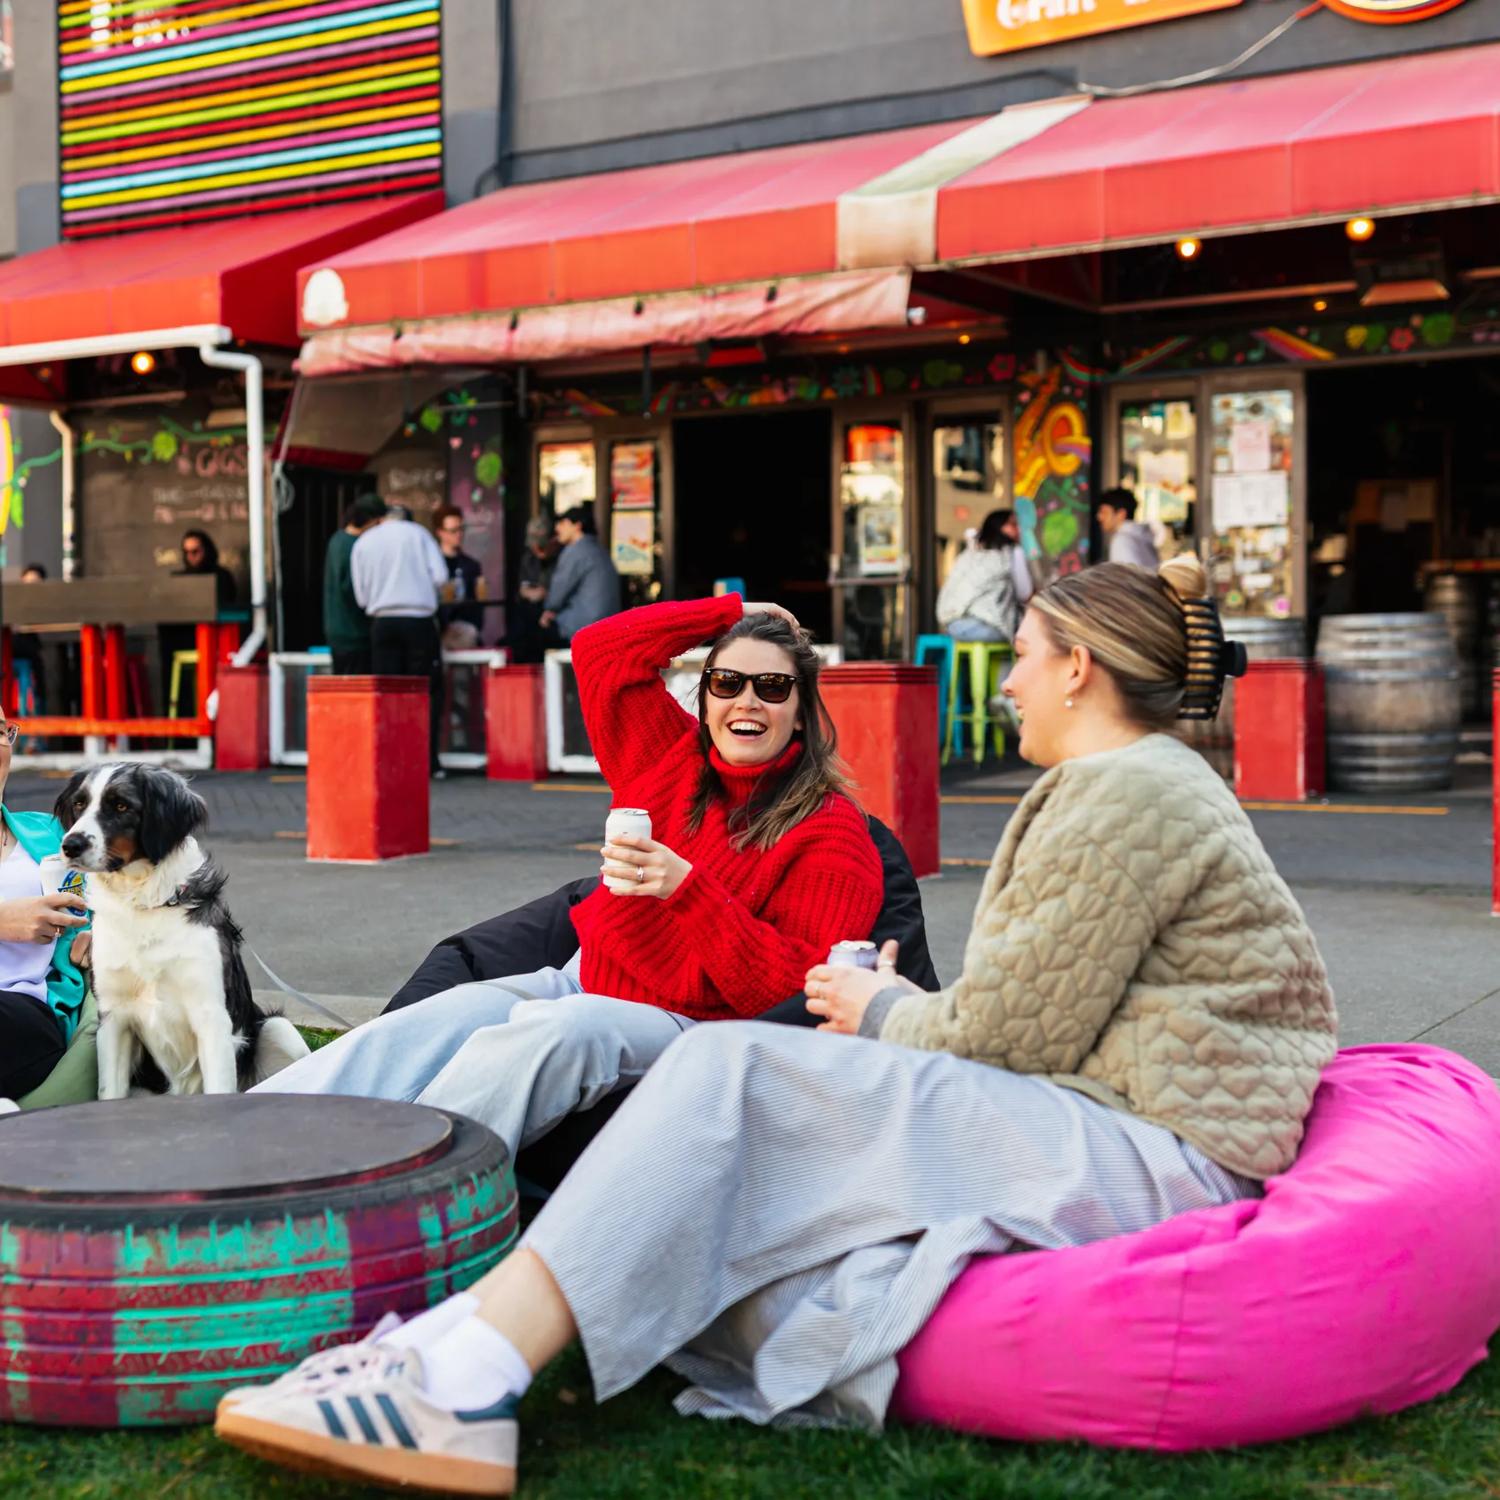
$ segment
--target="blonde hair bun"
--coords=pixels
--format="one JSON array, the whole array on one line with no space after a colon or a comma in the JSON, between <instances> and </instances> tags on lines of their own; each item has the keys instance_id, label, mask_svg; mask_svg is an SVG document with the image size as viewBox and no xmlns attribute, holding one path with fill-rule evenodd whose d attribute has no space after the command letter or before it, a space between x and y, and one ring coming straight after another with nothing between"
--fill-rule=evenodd
<instances>
[{"instance_id":1,"label":"blonde hair bun","mask_svg":"<svg viewBox=\"0 0 1500 1500\"><path fill-rule=\"evenodd\" d=\"M1208 579L1203 565L1193 553L1187 552L1169 559L1159 567L1159 577L1182 599L1200 599L1208 596Z\"/></svg>"}]
</instances>

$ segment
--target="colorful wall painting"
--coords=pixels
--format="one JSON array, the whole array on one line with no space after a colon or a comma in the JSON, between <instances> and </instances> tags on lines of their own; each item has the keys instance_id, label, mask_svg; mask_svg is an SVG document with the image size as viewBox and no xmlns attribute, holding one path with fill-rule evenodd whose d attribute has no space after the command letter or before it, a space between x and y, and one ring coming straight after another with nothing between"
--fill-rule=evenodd
<instances>
[{"instance_id":1,"label":"colorful wall painting","mask_svg":"<svg viewBox=\"0 0 1500 1500\"><path fill-rule=\"evenodd\" d=\"M626 415L670 416L699 412L749 410L811 404L861 397L907 394L932 394L1006 385L1014 380L1018 365L1014 354L977 345L939 356L927 351L879 362L809 361L796 370L770 368L727 376L705 375L664 382L655 388L648 403L642 400L639 376L586 390L575 387L531 391L530 416L536 421L585 420Z\"/></svg>"},{"instance_id":2,"label":"colorful wall painting","mask_svg":"<svg viewBox=\"0 0 1500 1500\"><path fill-rule=\"evenodd\" d=\"M1131 351L1119 364L1118 376L1254 368L1258 366L1330 364L1374 357L1417 356L1468 351L1500 353L1500 304L1476 303L1461 308L1406 312L1394 309L1379 317L1334 319L1243 329L1227 333L1176 337Z\"/></svg>"},{"instance_id":3,"label":"colorful wall painting","mask_svg":"<svg viewBox=\"0 0 1500 1500\"><path fill-rule=\"evenodd\" d=\"M507 481L498 386L485 382L447 395L443 412L448 435L448 500L463 513L466 527L463 550L480 562L490 600L506 599L505 505ZM491 646L505 637L505 609L496 607L485 609L481 641Z\"/></svg>"},{"instance_id":4,"label":"colorful wall painting","mask_svg":"<svg viewBox=\"0 0 1500 1500\"><path fill-rule=\"evenodd\" d=\"M16 473L19 456L19 443L17 426L9 409L0 405L0 567L4 566L10 546L18 541L21 528L24 522L23 488L16 482Z\"/></svg>"},{"instance_id":5,"label":"colorful wall painting","mask_svg":"<svg viewBox=\"0 0 1500 1500\"><path fill-rule=\"evenodd\" d=\"M62 226L65 238L77 238L440 186L442 175L440 0L338 0L271 0L216 6L197 0L102 4L93 0L61 0L58 10Z\"/></svg>"},{"instance_id":6,"label":"colorful wall painting","mask_svg":"<svg viewBox=\"0 0 1500 1500\"><path fill-rule=\"evenodd\" d=\"M1043 371L1028 371L1020 376L1014 411L1013 504L1028 557L1040 565L1038 582L1079 571L1087 561L1090 527L1090 499L1092 446L1087 417L1087 390L1060 360Z\"/></svg>"}]
</instances>

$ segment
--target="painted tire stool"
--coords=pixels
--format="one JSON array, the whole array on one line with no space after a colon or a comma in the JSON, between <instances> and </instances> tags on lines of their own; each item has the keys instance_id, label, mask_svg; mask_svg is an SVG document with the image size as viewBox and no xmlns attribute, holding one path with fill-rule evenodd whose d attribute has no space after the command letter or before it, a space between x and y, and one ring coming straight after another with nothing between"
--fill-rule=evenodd
<instances>
[{"instance_id":1,"label":"painted tire stool","mask_svg":"<svg viewBox=\"0 0 1500 1500\"><path fill-rule=\"evenodd\" d=\"M105 1427L208 1422L223 1390L278 1374L318 1348L362 1335L385 1311L416 1312L477 1280L512 1247L517 1234L517 1200L512 1167L500 1139L473 1120L413 1105L364 1099L265 1095L132 1098L0 1118L0 1421Z\"/></svg>"}]
</instances>

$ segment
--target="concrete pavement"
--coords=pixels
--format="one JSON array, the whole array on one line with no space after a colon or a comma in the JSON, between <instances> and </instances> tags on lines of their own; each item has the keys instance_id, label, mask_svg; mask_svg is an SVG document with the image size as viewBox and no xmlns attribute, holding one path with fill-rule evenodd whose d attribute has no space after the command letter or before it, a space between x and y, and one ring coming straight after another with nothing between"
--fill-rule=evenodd
<instances>
[{"instance_id":1,"label":"concrete pavement","mask_svg":"<svg viewBox=\"0 0 1500 1500\"><path fill-rule=\"evenodd\" d=\"M431 856L373 867L313 866L303 856L305 784L298 774L203 774L194 781L211 806L209 841L231 874L228 898L251 943L289 983L330 1004L353 1022L376 1012L436 939L595 869L608 794L598 782L564 777L535 787L458 776L433 787ZM1488 766L1475 765L1452 793L1376 800L1344 798L1297 812L1252 807L1251 817L1312 922L1336 987L1345 1045L1418 1039L1455 1048L1500 1076L1500 923L1489 916L1490 826ZM932 951L943 980L955 978L985 866L1015 803L1036 773L1010 763L998 769L953 768L943 776L943 874L922 884ZM37 773L16 771L6 801L16 808L49 807L60 782ZM275 996L252 963L252 982Z\"/></svg>"}]
</instances>

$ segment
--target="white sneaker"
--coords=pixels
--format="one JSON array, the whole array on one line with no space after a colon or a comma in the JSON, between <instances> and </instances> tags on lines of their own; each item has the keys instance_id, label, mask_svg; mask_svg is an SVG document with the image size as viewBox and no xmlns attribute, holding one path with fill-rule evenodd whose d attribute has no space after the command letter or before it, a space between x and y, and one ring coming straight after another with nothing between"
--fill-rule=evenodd
<instances>
[{"instance_id":1,"label":"white sneaker","mask_svg":"<svg viewBox=\"0 0 1500 1500\"><path fill-rule=\"evenodd\" d=\"M316 1383L290 1381L298 1370L259 1390L236 1392L219 1403L214 1432L221 1438L257 1456L293 1469L359 1482L453 1494L504 1496L514 1493L518 1444L517 1399L509 1395L488 1409L454 1413L430 1404L421 1387L421 1361L415 1351L391 1349L368 1340L344 1348L344 1373L338 1375L331 1364L320 1366Z\"/></svg>"},{"instance_id":2,"label":"white sneaker","mask_svg":"<svg viewBox=\"0 0 1500 1500\"><path fill-rule=\"evenodd\" d=\"M356 1371L372 1367L372 1362L385 1357L373 1346L404 1321L395 1312L387 1312L364 1339L353 1343L334 1346L309 1356L296 1366L270 1382L233 1388L220 1397L219 1410L250 1397L274 1391L284 1394L299 1390L320 1394L323 1388Z\"/></svg>"},{"instance_id":3,"label":"white sneaker","mask_svg":"<svg viewBox=\"0 0 1500 1500\"><path fill-rule=\"evenodd\" d=\"M14 1100L7 1098L0 1098L0 1116L21 1112L20 1107Z\"/></svg>"}]
</instances>

